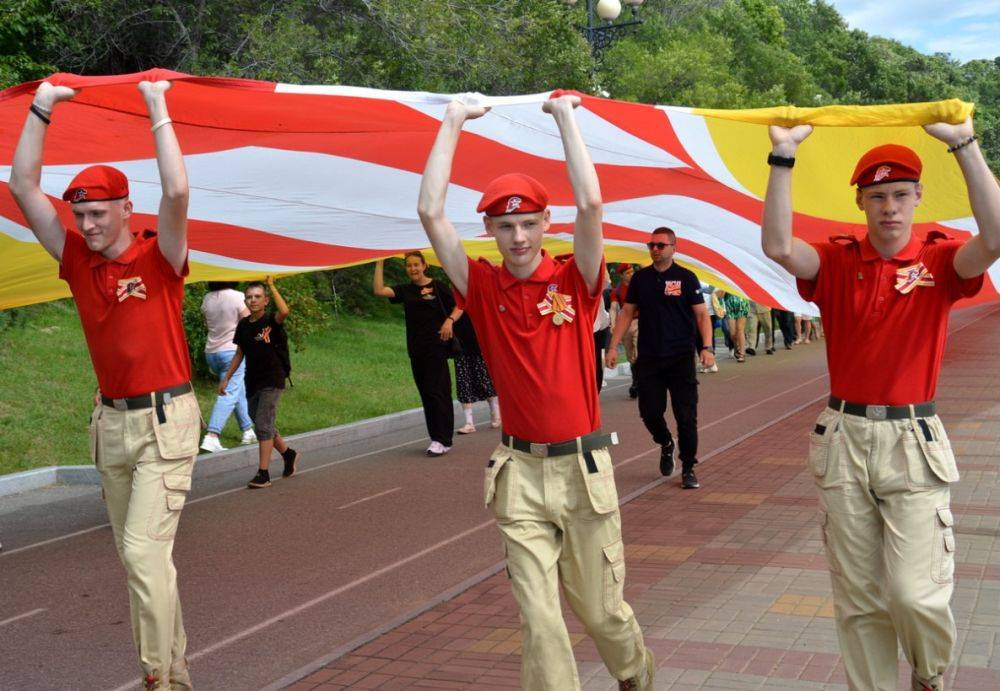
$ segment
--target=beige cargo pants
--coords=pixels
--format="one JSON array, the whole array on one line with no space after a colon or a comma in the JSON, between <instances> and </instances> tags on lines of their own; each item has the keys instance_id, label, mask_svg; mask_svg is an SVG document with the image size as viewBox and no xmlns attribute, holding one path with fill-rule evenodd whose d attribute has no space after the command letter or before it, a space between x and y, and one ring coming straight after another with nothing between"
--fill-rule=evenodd
<instances>
[{"instance_id":1,"label":"beige cargo pants","mask_svg":"<svg viewBox=\"0 0 1000 691\"><path fill-rule=\"evenodd\" d=\"M513 592L520 609L522 625L522 687L527 691L559 691L580 689L574 655L560 605L559 588L560 584L569 604L588 632L611 675L620 680L638 677L641 689L651 688L653 660L645 648L642 633L631 608L623 599L625 567L617 494L609 450L541 458L501 445L495 450L486 469L485 500L492 507L503 539Z\"/></svg>"},{"instance_id":2,"label":"beige cargo pants","mask_svg":"<svg viewBox=\"0 0 1000 691\"><path fill-rule=\"evenodd\" d=\"M166 423L159 423L154 409L121 410L101 405L93 412L90 427L92 457L101 476L103 493L118 553L127 575L133 636L144 675L159 679L159 689L187 689L191 687L185 658L186 642L172 556L173 541L188 491L200 434L200 413L195 395L190 393L173 398L164 408Z\"/></svg>"},{"instance_id":3,"label":"beige cargo pants","mask_svg":"<svg viewBox=\"0 0 1000 691\"><path fill-rule=\"evenodd\" d=\"M838 634L850 688L860 691L890 691L897 688L897 637L916 680L938 690L952 654L956 630L949 604L953 589L955 541L948 483L958 481L956 464L945 430L937 416L899 420L873 420L827 408L820 415L810 438L809 463L819 491L822 529L831 574Z\"/></svg>"}]
</instances>

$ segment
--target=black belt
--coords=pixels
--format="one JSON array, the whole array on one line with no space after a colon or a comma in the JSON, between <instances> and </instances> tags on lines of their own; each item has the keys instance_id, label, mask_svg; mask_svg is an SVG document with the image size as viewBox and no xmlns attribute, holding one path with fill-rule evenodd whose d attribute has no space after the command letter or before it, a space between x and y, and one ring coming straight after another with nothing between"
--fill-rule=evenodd
<instances>
[{"instance_id":1,"label":"black belt","mask_svg":"<svg viewBox=\"0 0 1000 691\"><path fill-rule=\"evenodd\" d=\"M840 410L847 414L863 417L874 420L895 420L908 419L912 416L918 418L930 417L936 415L936 403L932 401L910 405L889 406L883 405L870 405L847 402L831 395L828 404L831 409Z\"/></svg>"},{"instance_id":2,"label":"black belt","mask_svg":"<svg viewBox=\"0 0 1000 691\"><path fill-rule=\"evenodd\" d=\"M155 407L160 408L164 405L169 403L171 398L188 393L193 390L190 381L176 386L137 396L125 398L110 398L102 395L101 400L104 405L119 410L128 410L145 409Z\"/></svg>"},{"instance_id":3,"label":"black belt","mask_svg":"<svg viewBox=\"0 0 1000 691\"><path fill-rule=\"evenodd\" d=\"M502 432L501 439L502 444L518 451L540 457L556 456L580 453L586 453L618 444L617 433L606 433L595 432L574 439L555 443L535 443L520 439Z\"/></svg>"}]
</instances>

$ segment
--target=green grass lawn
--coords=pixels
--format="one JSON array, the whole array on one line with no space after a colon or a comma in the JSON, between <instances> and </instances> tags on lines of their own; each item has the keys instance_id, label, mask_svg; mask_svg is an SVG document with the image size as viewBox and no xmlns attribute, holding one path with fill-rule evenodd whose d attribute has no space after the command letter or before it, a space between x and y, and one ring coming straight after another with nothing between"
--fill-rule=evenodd
<instances>
[{"instance_id":1,"label":"green grass lawn","mask_svg":"<svg viewBox=\"0 0 1000 691\"><path fill-rule=\"evenodd\" d=\"M66 300L35 307L27 323L0 332L0 474L53 465L89 464L87 428L96 381L74 306ZM411 377L402 319L390 321L344 316L334 318L324 330L307 338L304 351L292 353L293 383L280 402L278 424L283 434L294 434L420 406L419 398ZM215 385L208 380L195 382L204 418L208 420L215 397ZM239 430L233 416L222 433L223 446L238 445Z\"/></svg>"}]
</instances>

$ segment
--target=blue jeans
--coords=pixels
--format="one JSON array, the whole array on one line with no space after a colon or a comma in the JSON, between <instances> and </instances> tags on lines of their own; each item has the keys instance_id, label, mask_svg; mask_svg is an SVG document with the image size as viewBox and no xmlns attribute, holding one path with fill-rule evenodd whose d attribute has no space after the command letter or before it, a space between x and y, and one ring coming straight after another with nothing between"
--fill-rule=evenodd
<instances>
[{"instance_id":1,"label":"blue jeans","mask_svg":"<svg viewBox=\"0 0 1000 691\"><path fill-rule=\"evenodd\" d=\"M208 432L218 435L235 409L237 420L241 430L245 431L253 426L248 413L244 382L245 360L240 365L231 378L224 394L218 396L212 411L208 426ZM213 353L205 353L206 361L212 373L218 376L220 381L228 370L236 351L232 350Z\"/></svg>"}]
</instances>

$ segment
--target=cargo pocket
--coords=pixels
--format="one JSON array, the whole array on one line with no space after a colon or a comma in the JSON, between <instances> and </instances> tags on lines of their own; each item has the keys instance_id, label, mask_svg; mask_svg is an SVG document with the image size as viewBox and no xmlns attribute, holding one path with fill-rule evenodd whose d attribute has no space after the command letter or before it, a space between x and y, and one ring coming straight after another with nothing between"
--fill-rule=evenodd
<instances>
[{"instance_id":1,"label":"cargo pocket","mask_svg":"<svg viewBox=\"0 0 1000 691\"><path fill-rule=\"evenodd\" d=\"M916 443L915 447L912 442L906 443L907 481L909 488L939 487L943 484L957 482L959 478L956 461L948 437L940 420L936 417L918 419L916 425L907 432Z\"/></svg>"},{"instance_id":2,"label":"cargo pocket","mask_svg":"<svg viewBox=\"0 0 1000 691\"><path fill-rule=\"evenodd\" d=\"M103 410L103 405L97 405L92 413L89 425L89 448L91 461L96 468L100 469L100 458L99 460L100 444L100 421Z\"/></svg>"},{"instance_id":3,"label":"cargo pocket","mask_svg":"<svg viewBox=\"0 0 1000 691\"><path fill-rule=\"evenodd\" d=\"M604 562L604 604L606 612L610 614L618 614L622 605L625 574L624 551L623 543L620 539L603 548Z\"/></svg>"},{"instance_id":4,"label":"cargo pocket","mask_svg":"<svg viewBox=\"0 0 1000 691\"><path fill-rule=\"evenodd\" d=\"M577 454L578 464L584 480L590 502L593 509L597 514L608 514L618 509L618 496L615 482L613 465L609 451L605 448L592 451L585 454Z\"/></svg>"},{"instance_id":5,"label":"cargo pocket","mask_svg":"<svg viewBox=\"0 0 1000 691\"><path fill-rule=\"evenodd\" d=\"M946 507L936 508L935 526L932 559L932 579L938 583L949 583L953 581L954 573L954 563L955 541L953 526L953 516L950 508Z\"/></svg>"},{"instance_id":6,"label":"cargo pocket","mask_svg":"<svg viewBox=\"0 0 1000 691\"><path fill-rule=\"evenodd\" d=\"M196 397L193 393L174 398L163 409L166 422L160 423L155 408L150 410L160 457L166 460L179 460L196 456L198 452L201 426L201 416Z\"/></svg>"},{"instance_id":7,"label":"cargo pocket","mask_svg":"<svg viewBox=\"0 0 1000 691\"><path fill-rule=\"evenodd\" d=\"M814 429L809 435L809 454L808 459L810 468L813 474L817 479L825 477L828 469L831 439L837 427L840 423L840 412L827 407L818 417Z\"/></svg>"},{"instance_id":8,"label":"cargo pocket","mask_svg":"<svg viewBox=\"0 0 1000 691\"><path fill-rule=\"evenodd\" d=\"M487 507L492 506L496 518L506 518L510 516L513 510L513 500L516 495L517 475L517 468L510 450L501 445L491 456L485 469L484 486L484 500Z\"/></svg>"},{"instance_id":9,"label":"cargo pocket","mask_svg":"<svg viewBox=\"0 0 1000 691\"><path fill-rule=\"evenodd\" d=\"M163 499L150 514L148 530L150 538L160 540L172 540L178 527L180 513L184 506L192 482L190 474L164 474L162 477L164 490Z\"/></svg>"},{"instance_id":10,"label":"cargo pocket","mask_svg":"<svg viewBox=\"0 0 1000 691\"><path fill-rule=\"evenodd\" d=\"M825 511L821 511L819 516L821 532L824 547L830 572L838 575L842 573L840 565L830 535L832 528L829 517L829 514Z\"/></svg>"}]
</instances>

